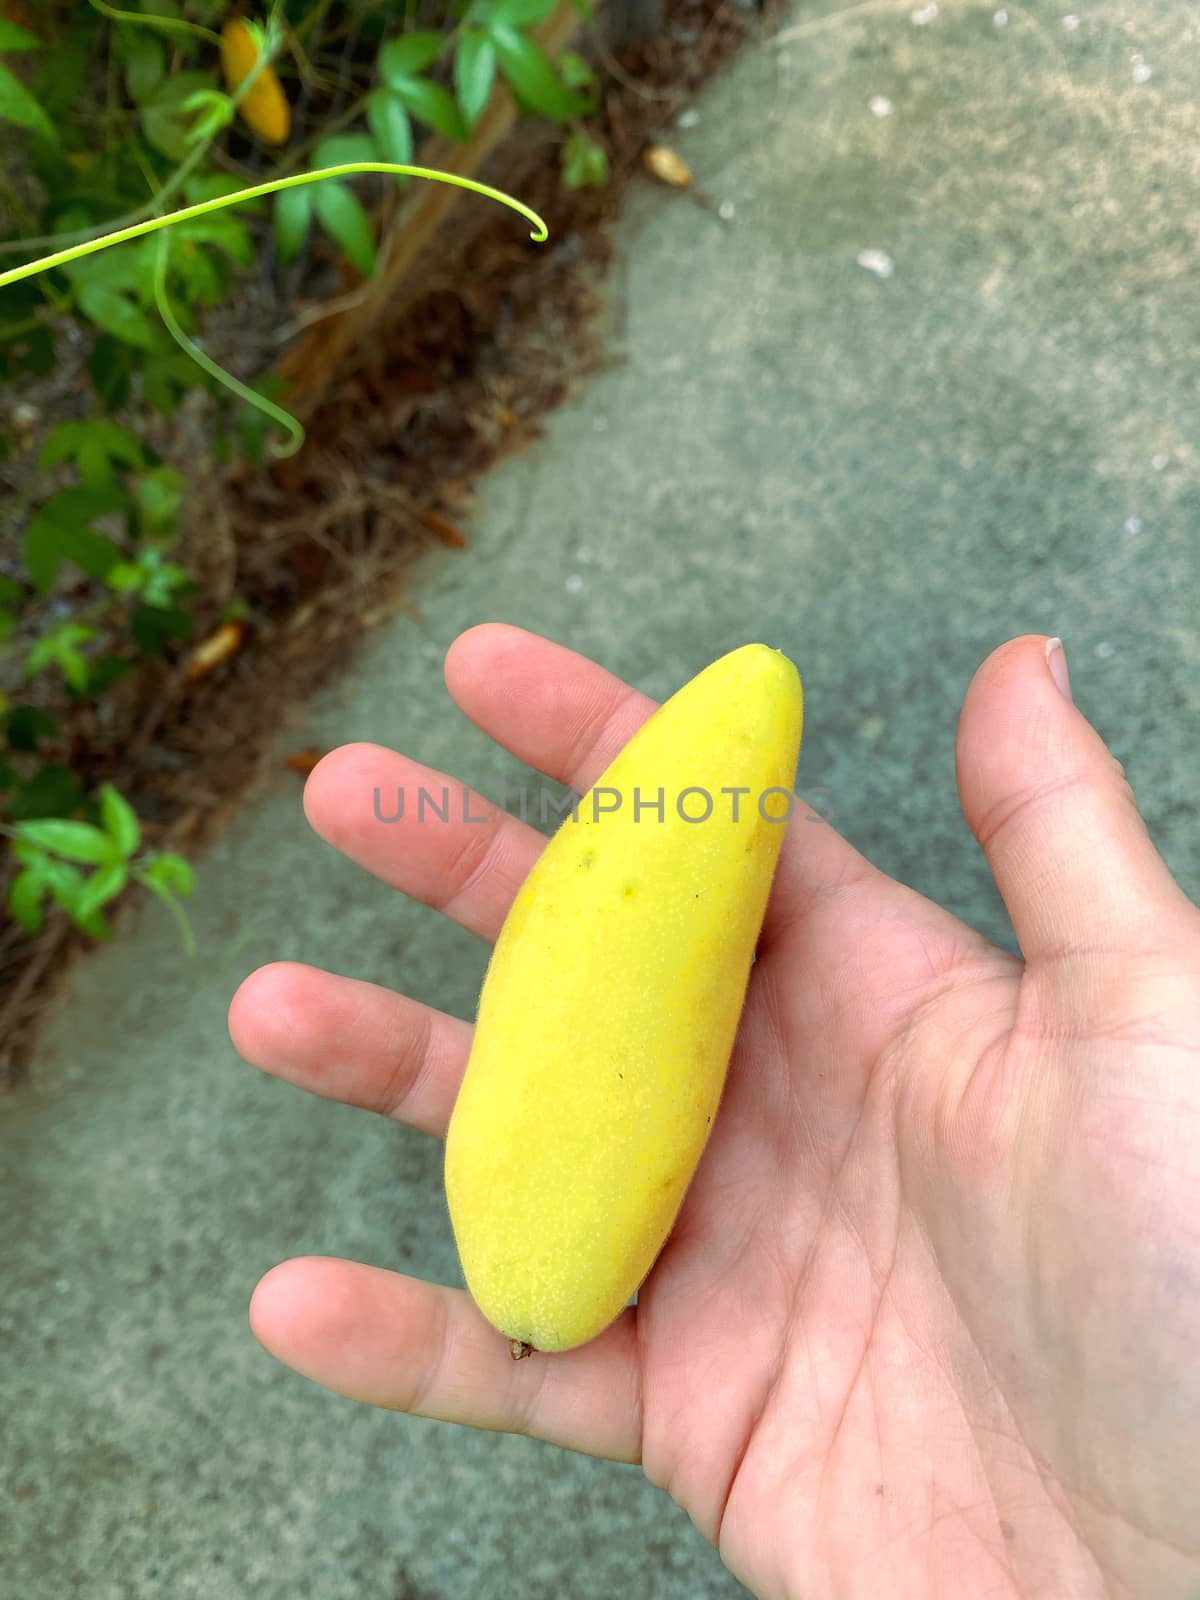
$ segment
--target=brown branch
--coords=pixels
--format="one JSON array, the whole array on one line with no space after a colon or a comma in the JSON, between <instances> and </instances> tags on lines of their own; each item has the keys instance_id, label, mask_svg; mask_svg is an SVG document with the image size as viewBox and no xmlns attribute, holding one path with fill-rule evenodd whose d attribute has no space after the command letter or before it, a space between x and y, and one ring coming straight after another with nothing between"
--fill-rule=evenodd
<instances>
[{"instance_id":1,"label":"brown branch","mask_svg":"<svg viewBox=\"0 0 1200 1600\"><path fill-rule=\"evenodd\" d=\"M386 311L391 318L405 309L404 284L415 262L465 192L455 186L424 181L409 195L393 189L382 205L385 245L383 268L364 287L366 292L336 317L326 318L300 336L279 360L274 371L288 385L286 402L303 416L311 413L336 375ZM506 87L498 84L465 146L438 136L425 141L417 164L473 178L517 120L517 104ZM532 35L551 59L561 54L583 23L579 12L569 0L563 0L555 11Z\"/></svg>"}]
</instances>

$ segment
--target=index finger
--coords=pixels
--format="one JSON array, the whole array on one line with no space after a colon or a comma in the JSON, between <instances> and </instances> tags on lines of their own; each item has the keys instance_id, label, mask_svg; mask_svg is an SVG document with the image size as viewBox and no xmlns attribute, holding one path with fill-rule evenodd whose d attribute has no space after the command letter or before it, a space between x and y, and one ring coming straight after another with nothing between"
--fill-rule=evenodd
<instances>
[{"instance_id":1,"label":"index finger","mask_svg":"<svg viewBox=\"0 0 1200 1600\"><path fill-rule=\"evenodd\" d=\"M447 653L444 670L448 691L466 716L492 738L528 765L582 793L590 787L657 707L657 703L586 657L541 636L511 625L484 623L467 630L456 639Z\"/></svg>"},{"instance_id":2,"label":"index finger","mask_svg":"<svg viewBox=\"0 0 1200 1600\"><path fill-rule=\"evenodd\" d=\"M490 737L528 765L582 793L596 781L658 704L581 654L513 625L486 623L467 629L450 647L444 664L447 687L461 710ZM835 892L861 885L876 889L889 881L831 826L800 803L794 814L822 825L787 829L767 917L766 934Z\"/></svg>"}]
</instances>

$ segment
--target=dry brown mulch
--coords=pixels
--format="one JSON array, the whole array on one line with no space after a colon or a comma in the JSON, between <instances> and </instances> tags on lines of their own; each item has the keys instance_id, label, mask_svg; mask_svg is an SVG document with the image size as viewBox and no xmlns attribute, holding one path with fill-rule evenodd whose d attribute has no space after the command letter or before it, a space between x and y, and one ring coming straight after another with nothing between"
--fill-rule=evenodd
<instances>
[{"instance_id":1,"label":"dry brown mulch","mask_svg":"<svg viewBox=\"0 0 1200 1600\"><path fill-rule=\"evenodd\" d=\"M480 175L532 205L549 223L549 243L530 244L518 219L498 210L477 226L461 203L414 288L419 297L397 324L327 390L298 456L258 469L201 475L190 492L188 527L178 557L200 581L196 639L204 638L234 596L249 609L237 650L205 677L188 677L186 656L148 660L97 708L81 713L71 730L71 764L88 788L112 780L139 810L148 844L196 854L260 773L285 711L340 669L363 631L413 604L405 584L412 559L435 542L456 547L468 561L473 482L495 462L537 438L540 419L564 401L583 377L606 362L598 332L602 287L612 250L610 231L631 181L647 181L641 159L648 142L669 140L671 123L700 85L776 19L778 0L667 0L665 26L653 40L592 57L604 89L601 109L588 128L608 151L612 178L605 190L567 191L560 185L555 132L520 124ZM0 928L0 1078L13 1085L26 1076L34 1025L54 983L88 942L58 913L35 939L8 922ZM298 775L320 753L296 753ZM676 203L700 203L682 192Z\"/></svg>"}]
</instances>

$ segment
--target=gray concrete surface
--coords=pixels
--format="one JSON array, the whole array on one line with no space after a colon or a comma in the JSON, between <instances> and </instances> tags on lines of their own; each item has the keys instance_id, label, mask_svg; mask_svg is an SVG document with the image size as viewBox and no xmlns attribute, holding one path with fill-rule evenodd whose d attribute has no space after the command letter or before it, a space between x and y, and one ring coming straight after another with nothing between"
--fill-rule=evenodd
<instances>
[{"instance_id":1,"label":"gray concrete surface","mask_svg":"<svg viewBox=\"0 0 1200 1600\"><path fill-rule=\"evenodd\" d=\"M809 699L801 784L879 863L1010 943L1003 911L959 813L952 774L955 720L968 677L993 645L1025 629L1063 633L1078 699L1126 763L1155 836L1188 891L1200 896L1199 294L1195 8L1181 1L1079 4L1079 26L1063 26L1063 6L943 5L932 21L880 6L750 54L702 96L697 124L671 135L709 193L736 208L728 224L679 195L646 186L629 207L611 293L612 339L626 359L553 420L543 443L489 480L474 549L429 561L417 595L423 619L398 619L293 723L280 748L376 738L488 788L514 769L449 707L439 657L464 626L494 617L548 632L662 694L734 643L764 638L798 660ZM266 1600L706 1599L743 1593L679 1511L631 1470L535 1444L354 1407L272 1363L249 1336L244 1308L258 1274L286 1255L318 1250L459 1282L434 1143L262 1078L236 1060L224 1032L229 994L257 963L288 956L391 984L469 1015L486 957L480 944L371 882L309 835L294 778L280 772L202 862L195 912L201 955L190 965L160 907L79 967L44 1028L32 1091L2 1110L0 1586L16 1600L242 1597Z\"/></svg>"}]
</instances>

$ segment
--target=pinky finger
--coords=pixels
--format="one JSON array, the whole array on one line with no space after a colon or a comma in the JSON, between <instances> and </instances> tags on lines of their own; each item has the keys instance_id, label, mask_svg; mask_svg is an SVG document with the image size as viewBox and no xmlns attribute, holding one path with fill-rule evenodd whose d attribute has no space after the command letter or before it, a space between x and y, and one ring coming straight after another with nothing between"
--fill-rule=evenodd
<instances>
[{"instance_id":1,"label":"pinky finger","mask_svg":"<svg viewBox=\"0 0 1200 1600\"><path fill-rule=\"evenodd\" d=\"M275 1266L257 1285L250 1307L250 1325L257 1340L276 1358L324 1387L367 1404L488 1430L523 1434L587 1454L625 1462L641 1461L640 1387L633 1308L628 1308L603 1335L578 1349L513 1361L508 1341L485 1321L467 1293L369 1266L327 1257L302 1257Z\"/></svg>"}]
</instances>

